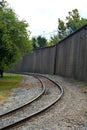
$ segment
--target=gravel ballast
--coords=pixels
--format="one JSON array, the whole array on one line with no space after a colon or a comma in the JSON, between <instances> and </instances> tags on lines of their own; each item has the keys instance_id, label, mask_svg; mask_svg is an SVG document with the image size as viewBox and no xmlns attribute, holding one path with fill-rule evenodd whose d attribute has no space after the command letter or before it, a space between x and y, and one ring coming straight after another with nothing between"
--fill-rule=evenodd
<instances>
[{"instance_id":1,"label":"gravel ballast","mask_svg":"<svg viewBox=\"0 0 87 130\"><path fill-rule=\"evenodd\" d=\"M22 124L11 130L87 130L87 85L81 82L77 82L74 80L65 78L58 76L46 75L51 78L55 81L59 83L64 89L64 94L61 100L54 105L54 106L42 113L37 116L34 117L28 120ZM35 83L35 79L33 78L31 79L32 83ZM40 91L39 88L38 91ZM25 100L26 102L26 99Z\"/></svg>"},{"instance_id":2,"label":"gravel ballast","mask_svg":"<svg viewBox=\"0 0 87 130\"><path fill-rule=\"evenodd\" d=\"M0 104L0 115L9 111L10 110L14 110L12 109L17 108L27 103L35 97L38 96L39 93L41 93L42 89L40 82L38 81L39 80L31 76L24 76L23 80L20 85L16 88L12 90L12 94L11 95L4 103Z\"/></svg>"},{"instance_id":3,"label":"gravel ballast","mask_svg":"<svg viewBox=\"0 0 87 130\"><path fill-rule=\"evenodd\" d=\"M38 112L43 110L44 109L45 109L53 103L54 103L57 98L58 98L60 94L60 90L58 86L47 80L45 81L43 81L46 87L46 91L45 92L40 98L41 99L36 100L27 106L17 111L16 112L9 115L5 116L5 119L4 117L0 118L0 128L2 128L14 123L16 123L16 122L24 119L25 118L29 117L34 114Z\"/></svg>"}]
</instances>

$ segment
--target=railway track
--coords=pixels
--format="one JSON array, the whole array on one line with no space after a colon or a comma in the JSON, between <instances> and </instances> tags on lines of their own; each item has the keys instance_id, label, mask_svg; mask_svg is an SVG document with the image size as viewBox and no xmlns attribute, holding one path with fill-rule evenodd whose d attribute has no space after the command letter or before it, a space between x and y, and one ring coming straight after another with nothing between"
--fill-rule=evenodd
<instances>
[{"instance_id":1,"label":"railway track","mask_svg":"<svg viewBox=\"0 0 87 130\"><path fill-rule=\"evenodd\" d=\"M11 128L16 127L16 125L20 125L23 122L46 110L54 104L60 99L63 94L63 89L59 84L55 82L51 79L49 79L49 78L42 75L34 74L22 73L24 74L34 76L36 79L37 77L40 83L41 83L42 87L43 88L41 93L31 101L28 101L30 102L24 105L19 108L13 110L3 114L4 115L0 115L0 130L7 130Z\"/></svg>"},{"instance_id":2,"label":"railway track","mask_svg":"<svg viewBox=\"0 0 87 130\"><path fill-rule=\"evenodd\" d=\"M19 107L15 108L12 110L7 110L9 111L2 113L4 114L0 114L0 118L4 116L12 113L28 105L37 99L41 97L39 96L42 96L45 91L46 88L45 87L40 79L34 75L31 76L35 77L40 83L42 88L42 90L37 96L33 97L33 99L29 101L29 102L24 104Z\"/></svg>"}]
</instances>

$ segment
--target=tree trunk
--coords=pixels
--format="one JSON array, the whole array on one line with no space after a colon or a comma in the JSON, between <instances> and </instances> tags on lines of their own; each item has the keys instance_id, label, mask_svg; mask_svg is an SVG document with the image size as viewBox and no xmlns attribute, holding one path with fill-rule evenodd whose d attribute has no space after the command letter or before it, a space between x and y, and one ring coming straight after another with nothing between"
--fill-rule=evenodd
<instances>
[{"instance_id":1,"label":"tree trunk","mask_svg":"<svg viewBox=\"0 0 87 130\"><path fill-rule=\"evenodd\" d=\"M2 79L3 77L3 70L0 70L0 73Z\"/></svg>"}]
</instances>

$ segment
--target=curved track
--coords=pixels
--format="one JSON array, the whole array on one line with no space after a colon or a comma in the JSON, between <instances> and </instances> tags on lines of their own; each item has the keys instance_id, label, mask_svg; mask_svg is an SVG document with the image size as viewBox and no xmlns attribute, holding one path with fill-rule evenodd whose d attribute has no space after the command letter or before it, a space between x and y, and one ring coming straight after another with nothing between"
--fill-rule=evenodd
<instances>
[{"instance_id":1,"label":"curved track","mask_svg":"<svg viewBox=\"0 0 87 130\"><path fill-rule=\"evenodd\" d=\"M35 77L37 78L38 76L38 79L41 83L43 87L43 91L41 92L39 96L34 99L27 104L21 107L9 112L4 114L5 115L1 115L0 120L0 130L6 130L10 128L14 127L19 124L29 119L29 118L34 116L44 111L50 107L54 104L60 99L63 94L63 88L58 84L51 79L49 79L49 78L42 75L37 74L33 74L23 73L24 74L30 75Z\"/></svg>"},{"instance_id":2,"label":"curved track","mask_svg":"<svg viewBox=\"0 0 87 130\"><path fill-rule=\"evenodd\" d=\"M41 97L39 96L42 96L44 93L46 88L45 87L41 80L36 76L32 74L32 76L38 79L41 84L42 90L39 94L39 95L38 95L31 100L27 103L22 105L21 106L16 108L12 110L8 110L10 111L3 113L5 114L0 114L0 118L9 114L13 114L12 113L25 107L31 103L39 98Z\"/></svg>"}]
</instances>

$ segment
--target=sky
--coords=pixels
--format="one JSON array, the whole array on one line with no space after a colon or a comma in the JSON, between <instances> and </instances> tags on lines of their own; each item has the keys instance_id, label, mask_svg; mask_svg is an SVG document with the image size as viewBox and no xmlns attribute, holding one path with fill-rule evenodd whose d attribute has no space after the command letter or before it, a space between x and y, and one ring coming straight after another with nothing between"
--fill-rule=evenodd
<instances>
[{"instance_id":1,"label":"sky","mask_svg":"<svg viewBox=\"0 0 87 130\"><path fill-rule=\"evenodd\" d=\"M31 32L31 36L36 36L40 35L48 37L56 33L55 32L56 29L57 31L58 23L58 18L65 20L66 16L67 16L69 11L71 11L76 8L77 8L81 17L87 18L87 0L7 0L7 1L10 5L10 6L15 12L18 16L20 20L26 20L29 25L29 29ZM54 32L54 33L50 33L53 32Z\"/></svg>"}]
</instances>

